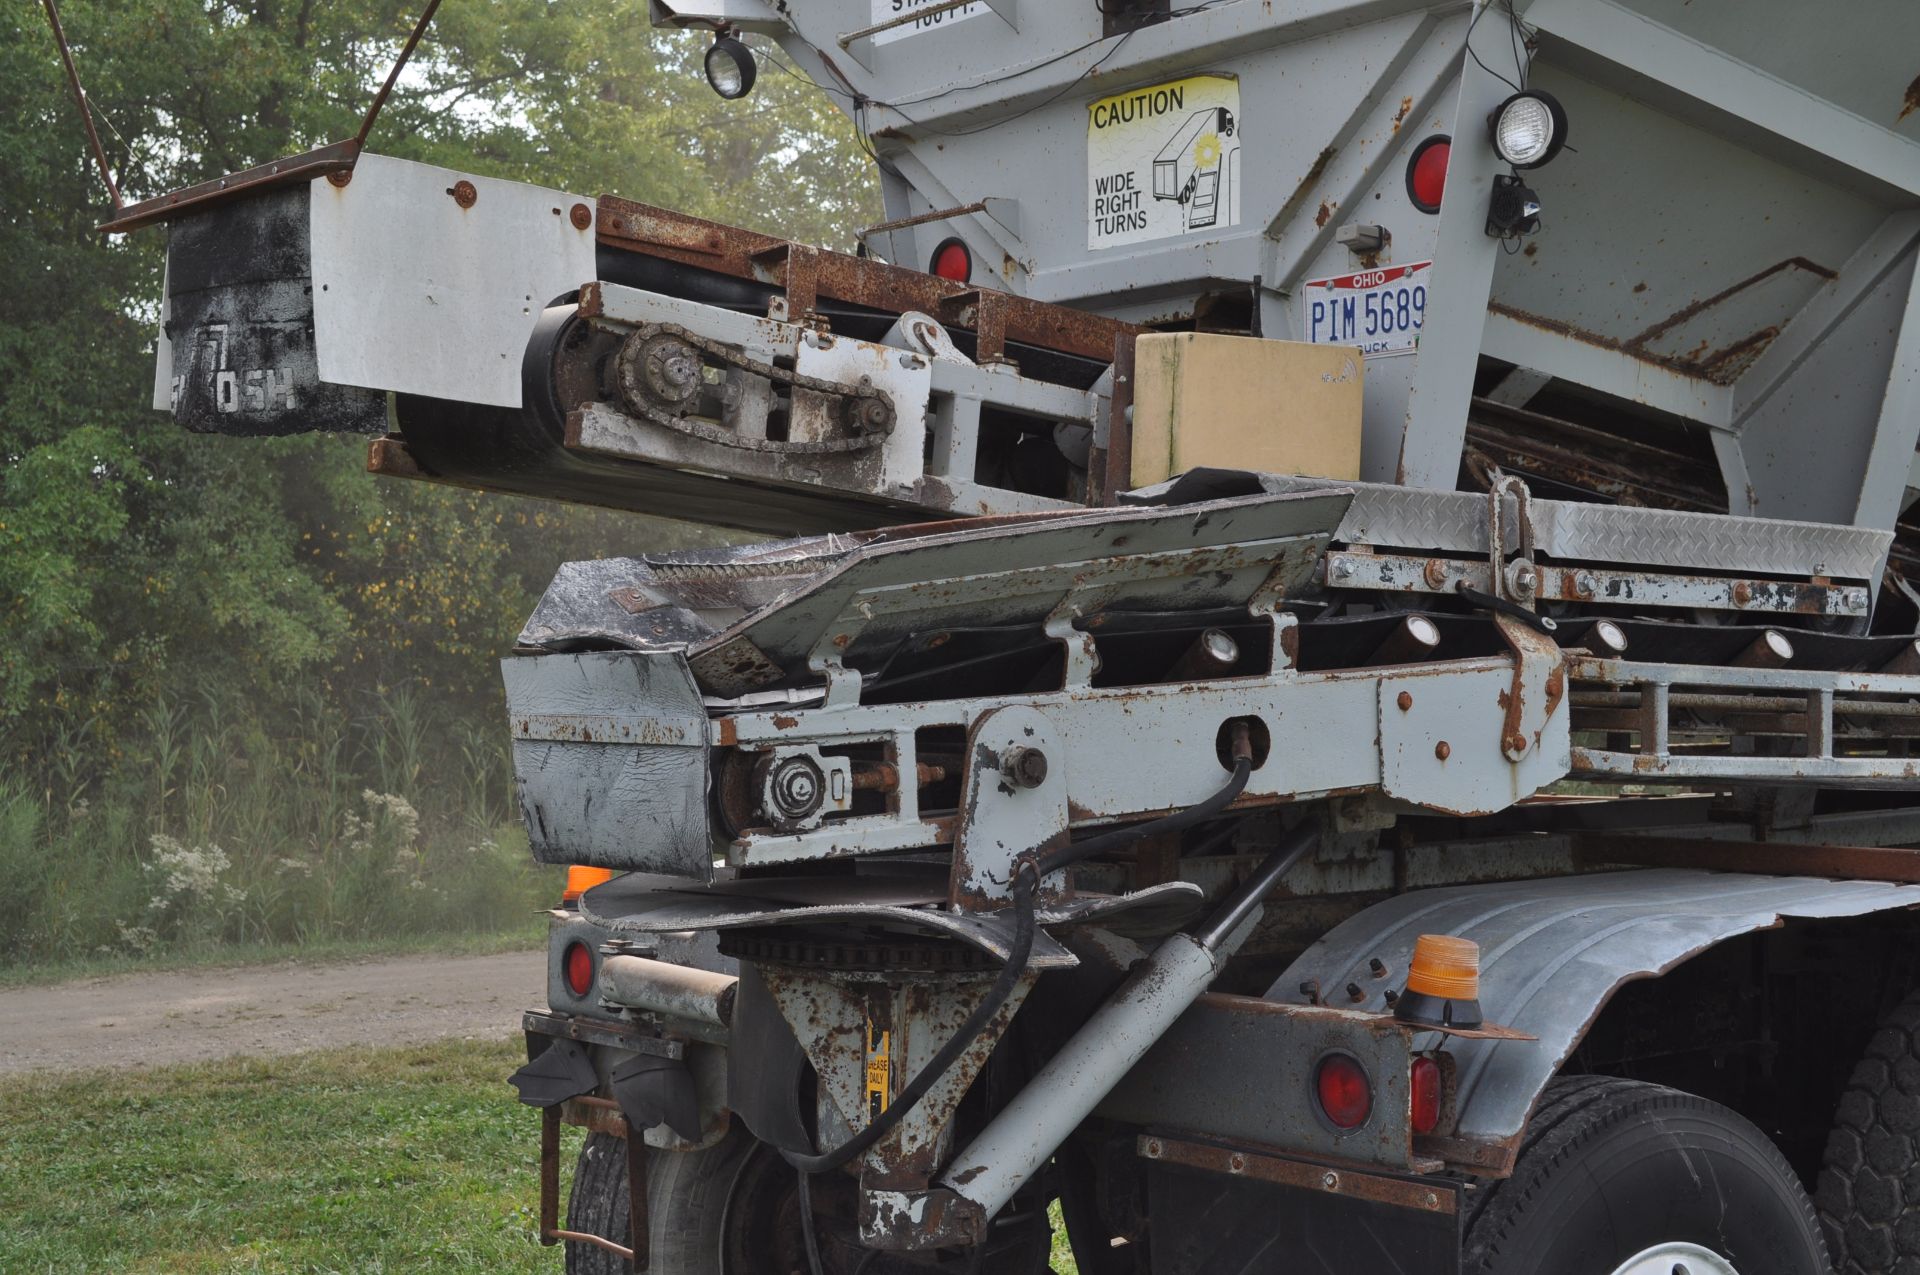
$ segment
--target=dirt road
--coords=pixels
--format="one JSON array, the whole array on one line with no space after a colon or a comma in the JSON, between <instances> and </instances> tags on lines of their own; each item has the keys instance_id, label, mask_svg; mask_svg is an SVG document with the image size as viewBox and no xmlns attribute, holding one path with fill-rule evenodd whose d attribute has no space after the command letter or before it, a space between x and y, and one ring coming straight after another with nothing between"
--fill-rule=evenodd
<instances>
[{"instance_id":1,"label":"dirt road","mask_svg":"<svg viewBox=\"0 0 1920 1275\"><path fill-rule=\"evenodd\" d=\"M271 1055L358 1044L397 1044L451 1037L497 1039L516 1031L521 1010L544 1005L545 952L532 950L492 955L443 958L416 956L331 964L290 964L210 970L127 975L0 991L0 1074L30 1070L157 1066L240 1055Z\"/></svg>"}]
</instances>

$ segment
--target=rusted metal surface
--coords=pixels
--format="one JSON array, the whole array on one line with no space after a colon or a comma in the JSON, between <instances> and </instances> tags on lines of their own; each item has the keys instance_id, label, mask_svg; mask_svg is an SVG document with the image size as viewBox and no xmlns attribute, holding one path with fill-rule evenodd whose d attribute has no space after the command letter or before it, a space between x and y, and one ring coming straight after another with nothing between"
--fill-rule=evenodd
<instances>
[{"instance_id":1,"label":"rusted metal surface","mask_svg":"<svg viewBox=\"0 0 1920 1275\"><path fill-rule=\"evenodd\" d=\"M660 1037L627 1025L539 1011L528 1011L523 1015L522 1026L528 1033L574 1040L585 1044L600 1045L676 1059L685 1057L685 1042Z\"/></svg>"},{"instance_id":2,"label":"rusted metal surface","mask_svg":"<svg viewBox=\"0 0 1920 1275\"><path fill-rule=\"evenodd\" d=\"M1797 919L1839 918L1920 906L1920 886L1668 869L1624 871L1407 892L1355 915L1323 935L1275 980L1267 996L1298 1004L1304 982L1335 989L1353 981L1368 986L1369 961L1405 969L1419 933L1451 934L1479 942L1482 954L1480 999L1487 1012L1538 1041L1453 1039L1449 1048L1457 1060L1459 1122L1448 1139L1420 1142L1418 1150L1497 1174L1509 1172L1536 1096L1578 1045L1593 1019L1623 981L1658 975L1727 939Z\"/></svg>"},{"instance_id":3,"label":"rusted metal surface","mask_svg":"<svg viewBox=\"0 0 1920 1275\"><path fill-rule=\"evenodd\" d=\"M559 1211L559 1180L560 1112L556 1106L542 1109L538 1167L540 1192L539 1209L541 1243L550 1246L559 1242L556 1233Z\"/></svg>"},{"instance_id":4,"label":"rusted metal surface","mask_svg":"<svg viewBox=\"0 0 1920 1275\"><path fill-rule=\"evenodd\" d=\"M957 1246L970 1248L984 1240L988 1219L977 1205L944 1188L921 1190L870 1189L861 1191L859 1222L862 1243L885 1251Z\"/></svg>"},{"instance_id":5,"label":"rusted metal surface","mask_svg":"<svg viewBox=\"0 0 1920 1275\"><path fill-rule=\"evenodd\" d=\"M1132 488L1132 444L1131 413L1134 400L1136 353L1133 339L1122 336L1115 339L1111 363L1113 382L1109 416L1109 431L1104 450L1096 446L1090 454L1088 471L1091 488L1089 504L1110 504L1117 494Z\"/></svg>"},{"instance_id":6,"label":"rusted metal surface","mask_svg":"<svg viewBox=\"0 0 1920 1275\"><path fill-rule=\"evenodd\" d=\"M602 961L599 975L601 995L615 1004L676 1019L691 1019L722 1028L730 1026L738 981L737 977L627 954L613 954Z\"/></svg>"},{"instance_id":7,"label":"rusted metal surface","mask_svg":"<svg viewBox=\"0 0 1920 1275\"><path fill-rule=\"evenodd\" d=\"M1806 844L1583 833L1572 837L1575 858L1586 866L1607 864L1701 869L1776 875L1920 884L1920 850L1895 847Z\"/></svg>"},{"instance_id":8,"label":"rusted metal surface","mask_svg":"<svg viewBox=\"0 0 1920 1275\"><path fill-rule=\"evenodd\" d=\"M877 223L866 227L856 233L856 239L865 240L875 235L935 222L948 220L986 211L987 205L983 200L952 208L938 209L915 215Z\"/></svg>"},{"instance_id":9,"label":"rusted metal surface","mask_svg":"<svg viewBox=\"0 0 1920 1275\"><path fill-rule=\"evenodd\" d=\"M1466 431L1466 457L1470 469L1496 469L1533 478L1540 477L1617 502L1666 509L1724 513L1727 505L1723 482L1710 454L1701 456L1681 448L1608 433L1554 416L1476 397Z\"/></svg>"},{"instance_id":10,"label":"rusted metal surface","mask_svg":"<svg viewBox=\"0 0 1920 1275\"><path fill-rule=\"evenodd\" d=\"M584 1129L590 1134L604 1134L626 1139L630 1132L627 1122L615 1103L609 1100L586 1097L577 1097L563 1101L557 1108L562 1124Z\"/></svg>"},{"instance_id":11,"label":"rusted metal surface","mask_svg":"<svg viewBox=\"0 0 1920 1275\"><path fill-rule=\"evenodd\" d=\"M1030 344L1103 361L1113 359L1116 340L1136 336L1141 329L1106 317L999 292L987 293L964 284L872 259L825 251L604 194L598 201L597 234L602 243L781 287L789 291L791 318L811 310L816 296L893 312L916 310L943 317L955 308L993 309L988 321L1004 322L1004 340Z\"/></svg>"},{"instance_id":12,"label":"rusted metal surface","mask_svg":"<svg viewBox=\"0 0 1920 1275\"><path fill-rule=\"evenodd\" d=\"M1452 1214L1458 1211L1460 1185L1456 1182L1384 1175L1371 1167L1344 1162L1301 1159L1266 1148L1215 1145L1148 1133L1137 1138L1136 1149L1141 1158L1236 1177L1243 1177L1431 1213Z\"/></svg>"},{"instance_id":13,"label":"rusted metal surface","mask_svg":"<svg viewBox=\"0 0 1920 1275\"><path fill-rule=\"evenodd\" d=\"M1861 730L1836 730L1836 719L1854 723L1908 718L1899 702L1920 696L1920 678L1900 674L1840 672L1782 667L1653 664L1578 655L1570 658L1570 670L1594 728L1635 733L1632 749L1613 739L1606 748L1578 747L1571 752L1574 773L1620 780L1677 780L1820 783L1838 786L1899 787L1920 777L1920 760L1888 753L1885 742L1899 733L1885 730L1860 740ZM1725 735L1734 724L1751 724L1765 734L1796 737L1803 743L1797 755L1738 755L1725 747Z\"/></svg>"},{"instance_id":14,"label":"rusted metal surface","mask_svg":"<svg viewBox=\"0 0 1920 1275\"><path fill-rule=\"evenodd\" d=\"M991 969L945 974L917 974L904 969L807 968L757 961L757 969L819 1076L820 1129L845 1128L850 1136L878 1119L983 1001L996 976ZM1036 978L1030 974L1019 981L1013 994L927 1093L864 1157L865 1178L871 1186L894 1191L924 1190L938 1165L947 1124L974 1078L980 1073ZM822 1143L837 1143L841 1137L822 1134Z\"/></svg>"},{"instance_id":15,"label":"rusted metal surface","mask_svg":"<svg viewBox=\"0 0 1920 1275\"><path fill-rule=\"evenodd\" d=\"M543 1243L556 1244L563 1241L585 1243L605 1250L631 1262L635 1260L635 1251L605 1238L589 1233L560 1229L543 1230ZM646 1272L647 1267L642 1265L635 1269Z\"/></svg>"},{"instance_id":16,"label":"rusted metal surface","mask_svg":"<svg viewBox=\"0 0 1920 1275\"><path fill-rule=\"evenodd\" d=\"M121 208L113 219L95 228L102 233L123 233L272 187L306 181L318 177L352 170L360 152L359 143L352 138L185 188Z\"/></svg>"},{"instance_id":17,"label":"rusted metal surface","mask_svg":"<svg viewBox=\"0 0 1920 1275\"><path fill-rule=\"evenodd\" d=\"M1411 1159L1408 1078L1412 1050L1408 1032L1387 1013L1283 1003L1279 1000L1207 993L1196 1001L1098 1108L1095 1114L1176 1134L1257 1142L1277 1153L1404 1169ZM1374 1083L1374 1104L1368 1119L1357 1129L1342 1132L1324 1120L1317 1109L1313 1079L1315 1065L1331 1050L1355 1057ZM1335 989L1355 980L1384 991L1388 982L1364 975L1327 984ZM1217 1077L1213 1084L1195 1085L1194 1075Z\"/></svg>"},{"instance_id":18,"label":"rusted metal surface","mask_svg":"<svg viewBox=\"0 0 1920 1275\"><path fill-rule=\"evenodd\" d=\"M1825 284L1837 277L1836 271L1800 257L1780 261L1707 297L1693 301L1625 340L1603 334L1569 321L1534 314L1502 302L1489 302L1488 310L1532 327L1622 354L1685 376L1724 386L1733 384L1781 331L1780 323L1766 324L1752 332L1714 348L1708 339L1682 353L1657 350L1655 344L1696 318L1770 278L1788 271L1800 271Z\"/></svg>"}]
</instances>

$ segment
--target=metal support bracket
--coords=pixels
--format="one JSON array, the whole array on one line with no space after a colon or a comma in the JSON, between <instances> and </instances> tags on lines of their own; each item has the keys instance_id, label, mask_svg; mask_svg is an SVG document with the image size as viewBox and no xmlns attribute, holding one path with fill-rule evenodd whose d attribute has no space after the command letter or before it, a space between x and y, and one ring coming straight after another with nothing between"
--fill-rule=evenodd
<instances>
[{"instance_id":1,"label":"metal support bracket","mask_svg":"<svg viewBox=\"0 0 1920 1275\"><path fill-rule=\"evenodd\" d=\"M1555 641L1512 616L1495 613L1494 622L1516 658L1512 685L1506 701L1500 744L1506 760L1517 763L1542 744L1547 722L1554 717L1565 697L1566 676L1563 655Z\"/></svg>"},{"instance_id":2,"label":"metal support bracket","mask_svg":"<svg viewBox=\"0 0 1920 1275\"><path fill-rule=\"evenodd\" d=\"M974 724L968 735L961 815L955 836L949 901L957 908L978 911L1000 908L1009 898L1016 860L1025 853L1051 851L1066 842L1069 826L1067 770L1062 763L1067 750L1058 743L1050 720L1041 712L1022 706L1006 706L987 713ZM1060 901L1066 874L1063 868L1042 879L1036 900L1044 907Z\"/></svg>"}]
</instances>

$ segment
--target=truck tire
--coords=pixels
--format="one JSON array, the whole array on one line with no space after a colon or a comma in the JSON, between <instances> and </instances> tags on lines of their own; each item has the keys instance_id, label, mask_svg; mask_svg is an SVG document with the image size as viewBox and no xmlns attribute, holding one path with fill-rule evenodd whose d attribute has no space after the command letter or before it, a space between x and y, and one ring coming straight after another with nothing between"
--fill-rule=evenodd
<instances>
[{"instance_id":1,"label":"truck tire","mask_svg":"<svg viewBox=\"0 0 1920 1275\"><path fill-rule=\"evenodd\" d=\"M656 1275L720 1275L725 1205L740 1166L756 1144L738 1125L714 1147L692 1152L650 1152L648 1189L652 1268ZM599 1235L623 1246L631 1246L626 1141L612 1134L590 1134L578 1156L567 1214L567 1229ZM566 1275L628 1275L627 1261L590 1243L566 1242Z\"/></svg>"},{"instance_id":2,"label":"truck tire","mask_svg":"<svg viewBox=\"0 0 1920 1275\"><path fill-rule=\"evenodd\" d=\"M804 1251L799 1246L796 1175L780 1156L737 1123L714 1147L692 1152L650 1151L648 1161L652 1275L761 1275L764 1271L806 1270ZM577 1161L567 1216L567 1229L592 1233L630 1247L625 1143L619 1136L589 1135ZM910 1258L862 1250L850 1237L854 1205L850 1179L828 1174L817 1180L813 1197L826 1275L897 1275L929 1269ZM1015 1236L991 1256L983 1269L1010 1275L1046 1275L1051 1236L1041 1222L1030 1236ZM566 1242L566 1275L628 1275L626 1260L592 1244Z\"/></svg>"},{"instance_id":3,"label":"truck tire","mask_svg":"<svg viewBox=\"0 0 1920 1275\"><path fill-rule=\"evenodd\" d=\"M1568 1077L1551 1082L1532 1116L1513 1175L1481 1189L1470 1203L1463 1250L1462 1275L1828 1275L1827 1257L1812 1203L1777 1148L1745 1118L1715 1103L1665 1087L1606 1077Z\"/></svg>"},{"instance_id":4,"label":"truck tire","mask_svg":"<svg viewBox=\"0 0 1920 1275\"><path fill-rule=\"evenodd\" d=\"M1913 1171L1920 1142L1920 993L1913 994L1892 1011L1876 1030L1837 1107L1815 1196L1837 1275L1890 1275L1920 1272L1920 1174Z\"/></svg>"}]
</instances>

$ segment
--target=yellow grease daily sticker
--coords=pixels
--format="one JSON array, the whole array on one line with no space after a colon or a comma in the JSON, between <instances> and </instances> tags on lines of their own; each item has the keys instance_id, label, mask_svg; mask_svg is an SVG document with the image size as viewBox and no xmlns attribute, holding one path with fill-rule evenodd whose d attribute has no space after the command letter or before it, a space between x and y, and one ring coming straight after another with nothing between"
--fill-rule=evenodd
<instances>
[{"instance_id":1,"label":"yellow grease daily sticker","mask_svg":"<svg viewBox=\"0 0 1920 1275\"><path fill-rule=\"evenodd\" d=\"M1137 88L1090 103L1087 157L1089 250L1198 233L1217 232L1240 223L1238 171L1240 100L1237 76L1203 75Z\"/></svg>"}]
</instances>

